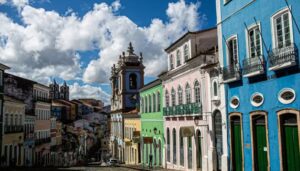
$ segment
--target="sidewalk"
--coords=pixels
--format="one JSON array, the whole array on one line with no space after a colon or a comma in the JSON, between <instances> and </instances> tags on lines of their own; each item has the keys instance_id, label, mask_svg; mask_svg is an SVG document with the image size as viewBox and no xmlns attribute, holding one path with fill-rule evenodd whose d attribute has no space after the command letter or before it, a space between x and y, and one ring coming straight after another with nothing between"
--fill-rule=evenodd
<instances>
[{"instance_id":1,"label":"sidewalk","mask_svg":"<svg viewBox=\"0 0 300 171\"><path fill-rule=\"evenodd\" d=\"M161 167L154 167L150 169L149 168L148 166L144 165L144 167L141 165L127 165L124 164L120 166L126 168L127 168L135 170L144 171L153 171L151 170L160 171L173 171L169 169L165 169Z\"/></svg>"}]
</instances>

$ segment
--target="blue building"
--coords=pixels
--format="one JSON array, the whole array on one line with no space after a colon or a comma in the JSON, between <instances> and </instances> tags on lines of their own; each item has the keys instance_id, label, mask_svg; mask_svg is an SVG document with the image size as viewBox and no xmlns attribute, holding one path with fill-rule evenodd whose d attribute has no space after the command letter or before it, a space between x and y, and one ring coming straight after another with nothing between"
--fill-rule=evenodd
<instances>
[{"instance_id":1,"label":"blue building","mask_svg":"<svg viewBox=\"0 0 300 171\"><path fill-rule=\"evenodd\" d=\"M223 82L225 86L227 106L228 122L227 124L228 128L229 162L230 160L229 170L262 170L266 171L271 170L295 171L300 169L299 134L300 136L300 97L300 73L299 68L300 24L300 0L216 0L217 9L219 46L219 52Z\"/></svg>"}]
</instances>

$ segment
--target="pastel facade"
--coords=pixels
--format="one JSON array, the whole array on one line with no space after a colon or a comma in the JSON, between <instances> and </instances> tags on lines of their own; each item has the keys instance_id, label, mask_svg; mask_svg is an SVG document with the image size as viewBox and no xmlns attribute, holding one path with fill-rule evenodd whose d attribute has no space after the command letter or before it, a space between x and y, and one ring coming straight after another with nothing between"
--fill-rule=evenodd
<instances>
[{"instance_id":1,"label":"pastel facade","mask_svg":"<svg viewBox=\"0 0 300 171\"><path fill-rule=\"evenodd\" d=\"M49 100L49 88L46 86L39 84L34 84L33 87L33 97L35 104L34 112L36 116L35 123L35 131L34 129L36 139L35 140L35 164L38 165L43 166L50 165L50 149L51 145L50 126L50 118L51 104Z\"/></svg>"},{"instance_id":2,"label":"pastel facade","mask_svg":"<svg viewBox=\"0 0 300 171\"><path fill-rule=\"evenodd\" d=\"M144 84L144 71L143 58L141 53L140 56L135 54L131 43L130 43L127 51L128 53L123 52L120 56L117 65L113 65L110 78L111 84L112 93L111 100L111 127L110 146L112 154L112 157L116 158L124 163L124 151L125 147L124 136L124 119L123 114L133 110L138 107L139 99L139 90Z\"/></svg>"},{"instance_id":3,"label":"pastel facade","mask_svg":"<svg viewBox=\"0 0 300 171\"><path fill-rule=\"evenodd\" d=\"M4 106L3 110L4 116L3 129L2 127L3 133L2 149L2 153L1 156L5 157L4 165L9 167L16 166L23 166L24 162L24 157L23 159L24 151L24 137L23 132L25 113L25 105L23 102L7 96L4 96Z\"/></svg>"},{"instance_id":4,"label":"pastel facade","mask_svg":"<svg viewBox=\"0 0 300 171\"><path fill-rule=\"evenodd\" d=\"M141 136L142 140L142 149L141 147L142 161L143 165L145 166L149 165L150 161L149 156L151 155L153 156L152 163L153 167L165 167L165 157L164 142L165 144L164 135L164 131L163 108L163 101L162 80L158 79L144 86L140 91L140 108L142 128Z\"/></svg>"},{"instance_id":5,"label":"pastel facade","mask_svg":"<svg viewBox=\"0 0 300 171\"><path fill-rule=\"evenodd\" d=\"M299 57L300 33L299 29L300 9L300 3L296 0L270 2L266 0L234 0L230 1L226 0L217 0L217 10L219 42L219 55L222 68L223 77L223 81L226 85L226 92L228 128L229 160L229 170L281 170L285 171L296 170L300 170L300 155L299 151L300 141L300 116L299 109L300 99L298 96L300 92L299 85L300 74L299 73Z\"/></svg>"},{"instance_id":6,"label":"pastel facade","mask_svg":"<svg viewBox=\"0 0 300 171\"><path fill-rule=\"evenodd\" d=\"M218 73L213 71L218 68L217 55L217 30L214 28L195 32L188 32L165 50L168 54L168 71L160 76L163 81L162 83L164 95L164 120L166 168L180 170L215 170L221 167L223 152L226 156L227 152L223 150L226 143L222 142L222 138L227 135L221 130L225 128L221 123L222 117L221 111L225 113L223 110L217 110L220 103L219 83L214 84L214 80L218 80ZM216 96L212 97L212 85L216 85ZM214 100L219 102L215 104ZM214 140L216 134L217 140Z\"/></svg>"},{"instance_id":7,"label":"pastel facade","mask_svg":"<svg viewBox=\"0 0 300 171\"><path fill-rule=\"evenodd\" d=\"M125 164L137 165L138 164L141 162L140 147L140 141L136 138L140 138L139 133L140 135L141 127L141 123L140 116L135 114L131 115L132 114L126 114L126 118L124 120L124 137L125 147L124 152L125 156Z\"/></svg>"}]
</instances>

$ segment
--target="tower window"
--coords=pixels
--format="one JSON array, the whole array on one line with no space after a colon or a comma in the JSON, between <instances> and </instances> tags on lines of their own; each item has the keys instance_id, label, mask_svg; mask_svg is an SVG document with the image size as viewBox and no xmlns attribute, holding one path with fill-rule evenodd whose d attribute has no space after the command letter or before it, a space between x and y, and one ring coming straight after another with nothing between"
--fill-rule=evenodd
<instances>
[{"instance_id":1,"label":"tower window","mask_svg":"<svg viewBox=\"0 0 300 171\"><path fill-rule=\"evenodd\" d=\"M130 82L129 87L131 89L136 89L137 87L137 78L136 74L133 74L133 73L129 75L129 84Z\"/></svg>"}]
</instances>

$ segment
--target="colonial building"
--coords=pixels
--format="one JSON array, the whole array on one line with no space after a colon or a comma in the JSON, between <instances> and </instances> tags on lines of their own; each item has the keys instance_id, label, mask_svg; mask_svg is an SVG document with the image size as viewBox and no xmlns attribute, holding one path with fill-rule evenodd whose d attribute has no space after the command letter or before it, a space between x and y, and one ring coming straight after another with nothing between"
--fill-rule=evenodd
<instances>
[{"instance_id":1,"label":"colonial building","mask_svg":"<svg viewBox=\"0 0 300 171\"><path fill-rule=\"evenodd\" d=\"M141 158L140 151L141 153L140 142L140 138L141 124L140 115L138 115L138 111L136 110L134 110L124 114L124 137L125 147L124 151L125 157L124 162L125 160L125 164L137 165L138 164L141 162Z\"/></svg>"},{"instance_id":2,"label":"colonial building","mask_svg":"<svg viewBox=\"0 0 300 171\"><path fill-rule=\"evenodd\" d=\"M4 87L4 74L5 70L9 69L9 67L4 65L0 63L0 145L2 148L2 143L3 127L3 109L2 111L3 107ZM0 154L2 154L2 149L0 149ZM2 163L0 164L1 166L2 164Z\"/></svg>"},{"instance_id":3,"label":"colonial building","mask_svg":"<svg viewBox=\"0 0 300 171\"><path fill-rule=\"evenodd\" d=\"M254 1L236 0L217 0L217 16L219 40L219 59L222 67L223 81L226 85L226 93L228 125L227 123L229 139L228 141L230 157L229 158L230 164L228 170L244 171L257 170L281 170L285 171L300 170L300 155L299 151L300 143L300 115L299 108L300 100L299 96L300 90L299 54L300 36L299 25L300 27L300 4L298 0L286 0L278 1L258 0Z\"/></svg>"},{"instance_id":4,"label":"colonial building","mask_svg":"<svg viewBox=\"0 0 300 171\"><path fill-rule=\"evenodd\" d=\"M165 157L164 142L165 144L164 137L164 131L163 108L163 104L162 106L163 101L162 80L158 79L144 86L140 91L140 108L141 118L142 130L141 134L142 138L142 159L143 165L148 165L150 161L148 156L153 155L152 166L157 167L165 166Z\"/></svg>"},{"instance_id":5,"label":"colonial building","mask_svg":"<svg viewBox=\"0 0 300 171\"><path fill-rule=\"evenodd\" d=\"M142 55L139 56L135 54L131 43L130 43L127 51L128 53L123 52L119 59L117 64L113 65L110 78L112 91L111 102L111 137L110 141L111 146L112 156L120 160L120 161L124 161L124 150L125 146L124 139L124 119L123 114L137 108L139 100L139 88L143 87L144 75L144 70L143 59Z\"/></svg>"},{"instance_id":6,"label":"colonial building","mask_svg":"<svg viewBox=\"0 0 300 171\"><path fill-rule=\"evenodd\" d=\"M24 145L23 147L24 140L23 129L24 125L25 111L25 105L23 102L8 96L4 96L4 106L3 111L4 115L3 130L3 137L2 152L1 156L5 158L4 162L6 166L23 166L24 162L24 157L23 159L24 151Z\"/></svg>"},{"instance_id":7,"label":"colonial building","mask_svg":"<svg viewBox=\"0 0 300 171\"><path fill-rule=\"evenodd\" d=\"M217 115L212 107L213 99L211 91L213 86L211 74L206 70L211 67L214 68L217 62L217 56L216 52L217 48L217 30L213 28L194 32L188 32L172 44L165 50L168 55L168 71L159 77L163 80L162 84L164 95L164 127L166 150L166 168L180 170L215 170L217 163L222 161L214 159L216 151L214 140L214 131L213 124L216 115L216 124L220 125L221 115ZM218 130L218 136L222 136L222 131ZM221 144L219 148L223 147L222 142L217 141ZM215 93L219 94L218 88Z\"/></svg>"},{"instance_id":8,"label":"colonial building","mask_svg":"<svg viewBox=\"0 0 300 171\"><path fill-rule=\"evenodd\" d=\"M51 103L49 99L49 89L47 86L37 83L33 85L33 90L34 108L34 112L36 117L35 122L35 131L34 129L36 139L35 140L35 164L38 165L43 166L50 165L50 147L51 143L50 130L50 119Z\"/></svg>"}]
</instances>

